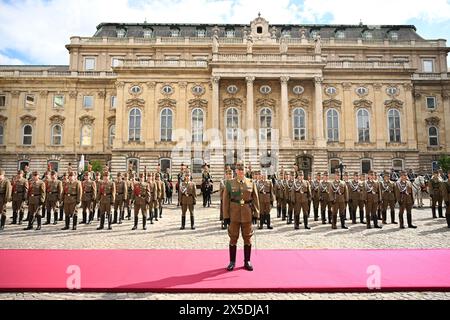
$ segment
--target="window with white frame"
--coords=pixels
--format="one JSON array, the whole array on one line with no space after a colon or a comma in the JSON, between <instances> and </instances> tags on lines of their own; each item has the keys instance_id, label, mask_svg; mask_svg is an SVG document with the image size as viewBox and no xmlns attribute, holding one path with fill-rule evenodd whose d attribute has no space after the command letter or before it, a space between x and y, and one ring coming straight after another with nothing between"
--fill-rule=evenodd
<instances>
[{"instance_id":1,"label":"window with white frame","mask_svg":"<svg viewBox=\"0 0 450 320\"><path fill-rule=\"evenodd\" d=\"M203 132L204 116L204 112L200 109L197 108L192 111L192 141L195 142L202 142L203 140Z\"/></svg>"},{"instance_id":2,"label":"window with white frame","mask_svg":"<svg viewBox=\"0 0 450 320\"><path fill-rule=\"evenodd\" d=\"M6 95L1 94L0 97L0 108L2 108L6 107Z\"/></svg>"},{"instance_id":3,"label":"window with white frame","mask_svg":"<svg viewBox=\"0 0 450 320\"><path fill-rule=\"evenodd\" d=\"M23 128L22 140L22 144L25 145L32 145L33 129L31 125L25 125Z\"/></svg>"},{"instance_id":4,"label":"window with white frame","mask_svg":"<svg viewBox=\"0 0 450 320\"><path fill-rule=\"evenodd\" d=\"M311 30L310 35L310 36L312 39L316 39L319 34L319 31L317 30Z\"/></svg>"},{"instance_id":5,"label":"window with white frame","mask_svg":"<svg viewBox=\"0 0 450 320\"><path fill-rule=\"evenodd\" d=\"M327 137L329 142L338 142L339 140L339 116L338 112L334 109L331 109L327 111Z\"/></svg>"},{"instance_id":6,"label":"window with white frame","mask_svg":"<svg viewBox=\"0 0 450 320\"><path fill-rule=\"evenodd\" d=\"M438 128L434 126L430 126L428 129L428 133L429 145L430 146L434 147L439 146L439 133Z\"/></svg>"},{"instance_id":7,"label":"window with white frame","mask_svg":"<svg viewBox=\"0 0 450 320\"><path fill-rule=\"evenodd\" d=\"M272 136L271 134L272 122L272 111L268 108L263 108L260 112L260 127L259 132L260 140L263 141L271 140Z\"/></svg>"},{"instance_id":8,"label":"window with white frame","mask_svg":"<svg viewBox=\"0 0 450 320\"><path fill-rule=\"evenodd\" d=\"M430 96L431 97L426 97L426 103L427 109L435 109L436 107L436 97Z\"/></svg>"},{"instance_id":9,"label":"window with white frame","mask_svg":"<svg viewBox=\"0 0 450 320\"><path fill-rule=\"evenodd\" d=\"M94 97L92 96L84 96L83 99L83 108L90 109L92 109L94 104Z\"/></svg>"},{"instance_id":10,"label":"window with white frame","mask_svg":"<svg viewBox=\"0 0 450 320\"><path fill-rule=\"evenodd\" d=\"M136 142L141 141L141 121L142 117L141 112L138 108L134 108L130 110L129 117L129 141L133 141Z\"/></svg>"},{"instance_id":11,"label":"window with white frame","mask_svg":"<svg viewBox=\"0 0 450 320\"><path fill-rule=\"evenodd\" d=\"M363 35L365 40L372 40L373 38L373 33L370 31L365 31Z\"/></svg>"},{"instance_id":12,"label":"window with white frame","mask_svg":"<svg viewBox=\"0 0 450 320\"><path fill-rule=\"evenodd\" d=\"M152 38L153 34L153 30L151 29L145 29L143 34L144 38Z\"/></svg>"},{"instance_id":13,"label":"window with white frame","mask_svg":"<svg viewBox=\"0 0 450 320\"><path fill-rule=\"evenodd\" d=\"M4 128L3 124L0 124L0 145L4 145Z\"/></svg>"},{"instance_id":14,"label":"window with white frame","mask_svg":"<svg viewBox=\"0 0 450 320\"><path fill-rule=\"evenodd\" d=\"M202 37L202 38L206 36L206 30L204 29L197 29L197 35L198 37Z\"/></svg>"},{"instance_id":15,"label":"window with white frame","mask_svg":"<svg viewBox=\"0 0 450 320\"><path fill-rule=\"evenodd\" d=\"M403 170L404 166L403 164L403 160L401 159L394 159L392 162L392 168L397 171L399 171Z\"/></svg>"},{"instance_id":16,"label":"window with white frame","mask_svg":"<svg viewBox=\"0 0 450 320\"><path fill-rule=\"evenodd\" d=\"M115 137L115 125L113 124L109 127L108 136L108 144L110 147L113 146L114 141Z\"/></svg>"},{"instance_id":17,"label":"window with white frame","mask_svg":"<svg viewBox=\"0 0 450 320\"><path fill-rule=\"evenodd\" d=\"M291 35L291 30L287 28L285 30L284 28L281 32L282 37L290 37Z\"/></svg>"},{"instance_id":18,"label":"window with white frame","mask_svg":"<svg viewBox=\"0 0 450 320\"><path fill-rule=\"evenodd\" d=\"M161 111L160 122L160 129L161 141L166 142L168 142L172 141L173 120L173 113L171 109L166 108Z\"/></svg>"},{"instance_id":19,"label":"window with white frame","mask_svg":"<svg viewBox=\"0 0 450 320\"><path fill-rule=\"evenodd\" d=\"M372 161L369 159L362 159L361 162L361 173L366 174L368 174L369 171L372 170Z\"/></svg>"},{"instance_id":20,"label":"window with white frame","mask_svg":"<svg viewBox=\"0 0 450 320\"><path fill-rule=\"evenodd\" d=\"M339 39L345 39L345 35L346 36L344 31L342 30L338 30L336 33L336 38Z\"/></svg>"},{"instance_id":21,"label":"window with white frame","mask_svg":"<svg viewBox=\"0 0 450 320\"><path fill-rule=\"evenodd\" d=\"M92 146L93 133L93 129L91 125L83 125L81 128L81 146L85 147L88 146Z\"/></svg>"},{"instance_id":22,"label":"window with white frame","mask_svg":"<svg viewBox=\"0 0 450 320\"><path fill-rule=\"evenodd\" d=\"M226 112L226 136L228 141L236 141L238 140L239 128L239 117L238 110L235 108L229 108Z\"/></svg>"},{"instance_id":23,"label":"window with white frame","mask_svg":"<svg viewBox=\"0 0 450 320\"><path fill-rule=\"evenodd\" d=\"M423 62L423 72L426 73L433 73L434 71L434 60L430 59L424 59Z\"/></svg>"},{"instance_id":24,"label":"window with white frame","mask_svg":"<svg viewBox=\"0 0 450 320\"><path fill-rule=\"evenodd\" d=\"M369 112L365 109L359 109L357 113L358 138L359 143L369 142L370 140L370 119Z\"/></svg>"},{"instance_id":25,"label":"window with white frame","mask_svg":"<svg viewBox=\"0 0 450 320\"><path fill-rule=\"evenodd\" d=\"M111 67L113 67L114 68L119 66L120 64L121 58L116 57L112 57L114 58L111 58Z\"/></svg>"},{"instance_id":26,"label":"window with white frame","mask_svg":"<svg viewBox=\"0 0 450 320\"><path fill-rule=\"evenodd\" d=\"M62 129L61 125L57 124L51 127L51 144L54 146L58 146L62 145Z\"/></svg>"},{"instance_id":27,"label":"window with white frame","mask_svg":"<svg viewBox=\"0 0 450 320\"><path fill-rule=\"evenodd\" d=\"M48 161L48 167L53 171L58 172L59 170L59 161Z\"/></svg>"},{"instance_id":28,"label":"window with white frame","mask_svg":"<svg viewBox=\"0 0 450 320\"><path fill-rule=\"evenodd\" d=\"M195 158L193 159L192 160L192 173L195 174L201 174L203 169L204 162L203 159L199 158Z\"/></svg>"},{"instance_id":29,"label":"window with white frame","mask_svg":"<svg viewBox=\"0 0 450 320\"><path fill-rule=\"evenodd\" d=\"M130 170L136 175L140 174L139 173L140 166L140 162L139 159L135 158L128 158L127 161L127 171L131 171Z\"/></svg>"},{"instance_id":30,"label":"window with white frame","mask_svg":"<svg viewBox=\"0 0 450 320\"><path fill-rule=\"evenodd\" d=\"M117 30L117 37L120 38L124 38L126 35L126 30L124 29L121 29Z\"/></svg>"},{"instance_id":31,"label":"window with white frame","mask_svg":"<svg viewBox=\"0 0 450 320\"><path fill-rule=\"evenodd\" d=\"M233 29L227 29L225 32L226 37L229 38L233 38L235 35L235 30Z\"/></svg>"},{"instance_id":32,"label":"window with white frame","mask_svg":"<svg viewBox=\"0 0 450 320\"><path fill-rule=\"evenodd\" d=\"M391 31L389 34L390 39L396 41L399 39L398 32L394 31Z\"/></svg>"},{"instance_id":33,"label":"window with white frame","mask_svg":"<svg viewBox=\"0 0 450 320\"><path fill-rule=\"evenodd\" d=\"M340 159L330 159L329 163L330 175L333 175L338 169L340 165L341 161Z\"/></svg>"},{"instance_id":34,"label":"window with white frame","mask_svg":"<svg viewBox=\"0 0 450 320\"><path fill-rule=\"evenodd\" d=\"M53 108L57 109L62 108L64 108L64 101L65 103L64 95L55 95L53 101Z\"/></svg>"},{"instance_id":35,"label":"window with white frame","mask_svg":"<svg viewBox=\"0 0 450 320\"><path fill-rule=\"evenodd\" d=\"M180 30L176 28L174 28L170 30L171 33L171 37L179 37L180 35Z\"/></svg>"},{"instance_id":36,"label":"window with white frame","mask_svg":"<svg viewBox=\"0 0 450 320\"><path fill-rule=\"evenodd\" d=\"M117 105L117 96L111 96L111 106L110 104L111 109L115 109Z\"/></svg>"},{"instance_id":37,"label":"window with white frame","mask_svg":"<svg viewBox=\"0 0 450 320\"><path fill-rule=\"evenodd\" d=\"M86 57L84 60L84 67L85 71L94 71L96 66L96 59L92 57Z\"/></svg>"},{"instance_id":38,"label":"window with white frame","mask_svg":"<svg viewBox=\"0 0 450 320\"><path fill-rule=\"evenodd\" d=\"M395 109L391 109L388 113L388 119L389 137L389 141L392 142L401 142L401 128L400 113L399 111Z\"/></svg>"},{"instance_id":39,"label":"window with white frame","mask_svg":"<svg viewBox=\"0 0 450 320\"><path fill-rule=\"evenodd\" d=\"M25 108L34 108L36 100L35 95L31 94L26 94L25 97Z\"/></svg>"},{"instance_id":40,"label":"window with white frame","mask_svg":"<svg viewBox=\"0 0 450 320\"><path fill-rule=\"evenodd\" d=\"M298 141L302 141L306 140L306 115L304 110L300 108L296 108L293 112L293 132L294 140Z\"/></svg>"}]
</instances>

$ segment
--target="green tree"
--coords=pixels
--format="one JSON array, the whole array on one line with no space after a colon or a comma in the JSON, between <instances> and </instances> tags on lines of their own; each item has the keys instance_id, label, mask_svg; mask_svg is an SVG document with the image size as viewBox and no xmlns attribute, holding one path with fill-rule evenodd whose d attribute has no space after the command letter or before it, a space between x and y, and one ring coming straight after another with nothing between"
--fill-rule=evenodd
<instances>
[{"instance_id":1,"label":"green tree","mask_svg":"<svg viewBox=\"0 0 450 320\"><path fill-rule=\"evenodd\" d=\"M450 169L450 157L446 155L443 155L439 158L438 163L438 164L440 167L444 172L448 172Z\"/></svg>"},{"instance_id":2,"label":"green tree","mask_svg":"<svg viewBox=\"0 0 450 320\"><path fill-rule=\"evenodd\" d=\"M97 172L101 172L103 167L102 163L100 162L102 161L94 160L89 163L92 165L92 171ZM87 164L85 170L86 172L87 170Z\"/></svg>"}]
</instances>

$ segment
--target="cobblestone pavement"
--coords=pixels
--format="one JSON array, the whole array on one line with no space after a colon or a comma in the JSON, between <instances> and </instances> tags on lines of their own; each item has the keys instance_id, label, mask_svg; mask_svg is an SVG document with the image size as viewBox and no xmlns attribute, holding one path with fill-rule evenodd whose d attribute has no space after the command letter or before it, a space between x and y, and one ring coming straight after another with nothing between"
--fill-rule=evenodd
<instances>
[{"instance_id":1,"label":"cobblestone pavement","mask_svg":"<svg viewBox=\"0 0 450 320\"><path fill-rule=\"evenodd\" d=\"M112 231L96 231L97 223L90 225L80 225L77 231L61 231L63 224L43 226L41 231L23 231L24 225L20 226L7 225L4 231L0 232L0 249L227 249L228 237L226 231L220 230L220 224L218 220L218 202L214 201L212 207L204 209L197 206L195 222L197 229L180 231L180 210L173 205L164 209L163 218L148 227L147 231L142 231L142 220L139 225L140 230L131 231L132 221L127 220L121 225L114 225ZM413 209L413 221L419 228L399 230L398 225L388 224L380 230L373 229L367 230L363 224L349 225L349 230L331 230L330 225L322 225L318 222L310 222L311 230L294 230L292 225L287 225L279 219L273 218L274 230L256 230L256 249L340 249L361 248L366 249L389 248L450 248L450 231L447 227L445 219L432 219L430 208ZM51 293L0 293L0 299L284 299L434 299L450 299L450 293L436 292L401 292L395 293L331 293L327 294L310 293L218 294L171 294L133 293L112 294L96 293L77 294ZM276 210L272 209L272 217L276 216ZM189 226L189 217L187 217L187 226ZM8 210L8 224L10 214Z\"/></svg>"}]
</instances>

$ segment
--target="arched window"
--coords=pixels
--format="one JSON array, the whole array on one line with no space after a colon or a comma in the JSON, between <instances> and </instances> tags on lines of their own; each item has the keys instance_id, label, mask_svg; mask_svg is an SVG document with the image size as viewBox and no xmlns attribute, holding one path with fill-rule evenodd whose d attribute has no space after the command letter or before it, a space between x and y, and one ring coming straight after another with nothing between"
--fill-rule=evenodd
<instances>
[{"instance_id":1,"label":"arched window","mask_svg":"<svg viewBox=\"0 0 450 320\"><path fill-rule=\"evenodd\" d=\"M238 110L235 108L229 108L226 112L226 136L228 141L237 141L238 137L239 123L239 117Z\"/></svg>"},{"instance_id":2,"label":"arched window","mask_svg":"<svg viewBox=\"0 0 450 320\"><path fill-rule=\"evenodd\" d=\"M306 115L304 110L300 108L298 108L294 110L293 115L293 130L294 140L301 141L307 140L306 139Z\"/></svg>"},{"instance_id":3,"label":"arched window","mask_svg":"<svg viewBox=\"0 0 450 320\"><path fill-rule=\"evenodd\" d=\"M399 111L395 109L391 109L388 113L388 120L389 136L390 142L400 142L401 140L401 130L400 119L400 115Z\"/></svg>"},{"instance_id":4,"label":"arched window","mask_svg":"<svg viewBox=\"0 0 450 320\"><path fill-rule=\"evenodd\" d=\"M32 145L32 141L33 129L31 125L25 125L23 128L23 145Z\"/></svg>"},{"instance_id":5,"label":"arched window","mask_svg":"<svg viewBox=\"0 0 450 320\"><path fill-rule=\"evenodd\" d=\"M433 126L432 126L428 128L428 132L429 146L438 146L439 144L439 132L437 127Z\"/></svg>"},{"instance_id":6,"label":"arched window","mask_svg":"<svg viewBox=\"0 0 450 320\"><path fill-rule=\"evenodd\" d=\"M55 125L53 125L51 129L51 144L55 146L59 146L62 145L62 129L61 125L57 124Z\"/></svg>"},{"instance_id":7,"label":"arched window","mask_svg":"<svg viewBox=\"0 0 450 320\"><path fill-rule=\"evenodd\" d=\"M172 137L173 119L173 113L171 109L162 109L160 120L161 118L161 133L160 131L161 137L161 141L172 141Z\"/></svg>"},{"instance_id":8,"label":"arched window","mask_svg":"<svg viewBox=\"0 0 450 320\"><path fill-rule=\"evenodd\" d=\"M141 140L141 112L138 108L134 108L130 111L129 118L129 141L135 141L137 142Z\"/></svg>"},{"instance_id":9,"label":"arched window","mask_svg":"<svg viewBox=\"0 0 450 320\"><path fill-rule=\"evenodd\" d=\"M4 143L4 129L3 125L0 125L0 145L3 145Z\"/></svg>"},{"instance_id":10,"label":"arched window","mask_svg":"<svg viewBox=\"0 0 450 320\"><path fill-rule=\"evenodd\" d=\"M370 119L369 112L365 109L359 109L357 113L358 138L359 143L364 142L369 142L370 140Z\"/></svg>"},{"instance_id":11,"label":"arched window","mask_svg":"<svg viewBox=\"0 0 450 320\"><path fill-rule=\"evenodd\" d=\"M192 112L192 141L195 142L202 142L203 140L203 133L204 115L203 111L200 109L194 109Z\"/></svg>"},{"instance_id":12,"label":"arched window","mask_svg":"<svg viewBox=\"0 0 450 320\"><path fill-rule=\"evenodd\" d=\"M93 134L92 126L90 125L83 125L81 129L81 146L91 146L92 144L92 132Z\"/></svg>"},{"instance_id":13,"label":"arched window","mask_svg":"<svg viewBox=\"0 0 450 320\"><path fill-rule=\"evenodd\" d=\"M112 146L115 138L115 124L113 124L109 127L108 138L108 145L111 146Z\"/></svg>"},{"instance_id":14,"label":"arched window","mask_svg":"<svg viewBox=\"0 0 450 320\"><path fill-rule=\"evenodd\" d=\"M327 133L328 141L331 142L335 142L339 141L339 116L338 112L334 109L331 109L327 111Z\"/></svg>"},{"instance_id":15,"label":"arched window","mask_svg":"<svg viewBox=\"0 0 450 320\"><path fill-rule=\"evenodd\" d=\"M260 113L260 130L259 128L260 136L260 140L264 141L271 140L272 117L272 112L271 110L267 108L263 108Z\"/></svg>"}]
</instances>

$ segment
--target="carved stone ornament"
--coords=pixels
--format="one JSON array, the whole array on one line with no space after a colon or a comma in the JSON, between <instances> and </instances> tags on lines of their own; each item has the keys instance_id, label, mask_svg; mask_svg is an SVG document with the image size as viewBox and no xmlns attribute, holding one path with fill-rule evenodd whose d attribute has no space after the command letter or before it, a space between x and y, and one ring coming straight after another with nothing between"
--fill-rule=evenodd
<instances>
[{"instance_id":1,"label":"carved stone ornament","mask_svg":"<svg viewBox=\"0 0 450 320\"><path fill-rule=\"evenodd\" d=\"M164 108L168 107L171 108L175 108L176 106L176 100L168 98L166 98L158 100L158 105L160 108Z\"/></svg>"},{"instance_id":2,"label":"carved stone ornament","mask_svg":"<svg viewBox=\"0 0 450 320\"><path fill-rule=\"evenodd\" d=\"M124 82L116 82L115 84L116 88L120 89L124 88L125 84Z\"/></svg>"},{"instance_id":3,"label":"carved stone ornament","mask_svg":"<svg viewBox=\"0 0 450 320\"><path fill-rule=\"evenodd\" d=\"M54 115L49 118L51 124L61 124L61 126L64 122L65 120L65 117L60 115Z\"/></svg>"},{"instance_id":4,"label":"carved stone ornament","mask_svg":"<svg viewBox=\"0 0 450 320\"><path fill-rule=\"evenodd\" d=\"M100 91L97 93L98 97L98 98L102 99L106 98L106 92L104 91Z\"/></svg>"},{"instance_id":5,"label":"carved stone ornament","mask_svg":"<svg viewBox=\"0 0 450 320\"><path fill-rule=\"evenodd\" d=\"M145 105L145 100L138 98L127 99L126 104L127 108L136 107L138 107L143 108Z\"/></svg>"},{"instance_id":6,"label":"carved stone ornament","mask_svg":"<svg viewBox=\"0 0 450 320\"><path fill-rule=\"evenodd\" d=\"M94 123L95 119L94 117L87 115L85 115L79 118L81 123L81 125L92 125Z\"/></svg>"},{"instance_id":7,"label":"carved stone ornament","mask_svg":"<svg viewBox=\"0 0 450 320\"><path fill-rule=\"evenodd\" d=\"M3 124L7 121L8 118L6 116L0 115L0 123Z\"/></svg>"},{"instance_id":8,"label":"carved stone ornament","mask_svg":"<svg viewBox=\"0 0 450 320\"><path fill-rule=\"evenodd\" d=\"M390 99L392 100L388 100L384 103L386 107L386 108L391 109L389 108L394 108L399 109L403 107L404 104L405 103L397 99Z\"/></svg>"},{"instance_id":9,"label":"carved stone ornament","mask_svg":"<svg viewBox=\"0 0 450 320\"><path fill-rule=\"evenodd\" d=\"M115 116L111 116L107 118L108 123L108 127L110 127L110 126L115 124L116 120L116 117Z\"/></svg>"},{"instance_id":10,"label":"carved stone ornament","mask_svg":"<svg viewBox=\"0 0 450 320\"><path fill-rule=\"evenodd\" d=\"M21 117L20 118L20 119L23 125L24 124L31 124L35 122L37 118L31 115L25 115Z\"/></svg>"},{"instance_id":11,"label":"carved stone ornament","mask_svg":"<svg viewBox=\"0 0 450 320\"><path fill-rule=\"evenodd\" d=\"M70 91L69 93L69 97L72 99L76 99L78 94L77 91Z\"/></svg>"},{"instance_id":12,"label":"carved stone ornament","mask_svg":"<svg viewBox=\"0 0 450 320\"><path fill-rule=\"evenodd\" d=\"M366 99L359 99L361 100L357 100L353 103L356 108L371 108L373 103L370 101Z\"/></svg>"},{"instance_id":13,"label":"carved stone ornament","mask_svg":"<svg viewBox=\"0 0 450 320\"><path fill-rule=\"evenodd\" d=\"M426 124L430 126L439 126L440 120L441 122L440 118L436 117L431 117L426 119L425 120Z\"/></svg>"},{"instance_id":14,"label":"carved stone ornament","mask_svg":"<svg viewBox=\"0 0 450 320\"><path fill-rule=\"evenodd\" d=\"M336 99L328 99L323 101L323 107L326 108L340 108L342 105L342 101L340 101Z\"/></svg>"},{"instance_id":15,"label":"carved stone ornament","mask_svg":"<svg viewBox=\"0 0 450 320\"><path fill-rule=\"evenodd\" d=\"M307 108L309 105L309 100L304 98L296 98L289 100L289 106L292 108L299 108L297 107Z\"/></svg>"},{"instance_id":16,"label":"carved stone ornament","mask_svg":"<svg viewBox=\"0 0 450 320\"><path fill-rule=\"evenodd\" d=\"M208 101L204 99L196 98L197 99L192 99L188 101L189 107L192 108L200 108L202 109L207 107L208 103Z\"/></svg>"},{"instance_id":17,"label":"carved stone ornament","mask_svg":"<svg viewBox=\"0 0 450 320\"><path fill-rule=\"evenodd\" d=\"M258 108L263 107L267 107L274 108L276 104L276 100L268 98L261 98L256 100L256 105Z\"/></svg>"},{"instance_id":18,"label":"carved stone ornament","mask_svg":"<svg viewBox=\"0 0 450 320\"><path fill-rule=\"evenodd\" d=\"M42 98L44 98L48 96L49 92L45 90L44 91L40 91L40 93L39 93Z\"/></svg>"},{"instance_id":19,"label":"carved stone ornament","mask_svg":"<svg viewBox=\"0 0 450 320\"><path fill-rule=\"evenodd\" d=\"M242 100L238 98L232 97L233 98L228 98L223 100L224 104L226 108L232 108L230 107L238 108L238 109L242 107L243 102Z\"/></svg>"}]
</instances>

